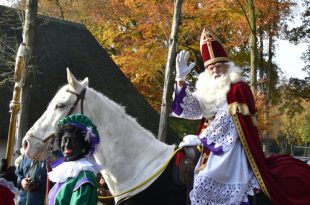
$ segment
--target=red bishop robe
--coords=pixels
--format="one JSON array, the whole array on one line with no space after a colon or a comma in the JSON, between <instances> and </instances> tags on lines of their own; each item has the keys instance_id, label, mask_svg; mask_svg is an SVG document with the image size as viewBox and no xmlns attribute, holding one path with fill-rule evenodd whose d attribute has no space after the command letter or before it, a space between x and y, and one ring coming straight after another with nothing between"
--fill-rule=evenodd
<instances>
[{"instance_id":1,"label":"red bishop robe","mask_svg":"<svg viewBox=\"0 0 310 205\"><path fill-rule=\"evenodd\" d=\"M270 197L274 205L310 205L310 166L300 160L298 160L288 155L273 155L266 158L262 150L257 129L255 125L255 115L256 111L252 93L248 85L241 81L230 85L230 89L227 95L228 108L236 126L239 137L253 171L263 192Z\"/></svg>"}]
</instances>

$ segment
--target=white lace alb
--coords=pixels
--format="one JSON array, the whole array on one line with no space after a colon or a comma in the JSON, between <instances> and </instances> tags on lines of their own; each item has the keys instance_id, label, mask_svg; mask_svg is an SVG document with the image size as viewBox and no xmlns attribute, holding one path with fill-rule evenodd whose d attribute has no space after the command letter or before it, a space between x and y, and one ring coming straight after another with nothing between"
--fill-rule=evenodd
<instances>
[{"instance_id":1,"label":"white lace alb","mask_svg":"<svg viewBox=\"0 0 310 205\"><path fill-rule=\"evenodd\" d=\"M253 174L252 181L251 179L250 183L242 184L241 183L237 184L224 184L216 181L208 177L202 176L198 176L195 180L193 189L190 193L191 204L194 205L239 205L243 202L248 202L247 195L254 195L253 189L258 187L256 179Z\"/></svg>"},{"instance_id":2,"label":"white lace alb","mask_svg":"<svg viewBox=\"0 0 310 205\"><path fill-rule=\"evenodd\" d=\"M188 88L185 89L186 94L187 95L183 97L182 102L180 105L183 109L181 115L175 117L177 117L184 118L192 120L202 119L202 112L198 102L195 96L190 92Z\"/></svg>"},{"instance_id":3,"label":"white lace alb","mask_svg":"<svg viewBox=\"0 0 310 205\"><path fill-rule=\"evenodd\" d=\"M232 118L227 112L227 103L225 103L218 111L214 119L211 123L209 127L208 127L199 135L200 139L206 138L205 139L207 140L207 144L209 145L213 143L215 144L215 148L221 146L223 147L223 151L226 152L230 150L235 144L238 138L238 135Z\"/></svg>"}]
</instances>

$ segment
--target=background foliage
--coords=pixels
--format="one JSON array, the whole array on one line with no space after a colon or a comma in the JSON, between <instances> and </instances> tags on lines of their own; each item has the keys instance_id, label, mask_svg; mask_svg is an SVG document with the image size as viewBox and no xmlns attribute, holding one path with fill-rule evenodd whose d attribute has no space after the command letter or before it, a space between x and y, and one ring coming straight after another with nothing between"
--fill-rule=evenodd
<instances>
[{"instance_id":1,"label":"background foliage","mask_svg":"<svg viewBox=\"0 0 310 205\"><path fill-rule=\"evenodd\" d=\"M119 67L156 110L160 109L165 63L168 47L168 41L170 33L174 0L95 0L91 1L83 0L39 0L39 13L45 15L85 24L99 42L108 52ZM288 39L297 44L303 42L309 43L309 33L310 25L309 21L310 1L306 0L302 1L305 10L302 14L302 25L290 29L286 23L294 19L296 15L294 9L296 5L296 0L254 0L257 25L258 55L258 64L257 69L258 83L256 101L258 113L260 134L265 139L271 139L283 150L287 149L285 145L294 144L309 145L310 138L309 129L309 102L310 90L309 86L310 68L310 48L302 57L307 64L304 70L309 74L306 79L289 79L281 78L281 68L273 61L277 39ZM212 30L224 45L229 54L230 59L242 68L245 79L249 81L250 51L249 42L250 30L248 21L249 11L249 4L247 0L183 0L182 15L179 33L179 43L178 50L186 49L191 52L190 61L196 61L196 66L187 81L194 86L195 78L203 69L199 48L199 39L203 27L207 27ZM171 119L170 124L182 135L195 132L198 123ZM12 76L9 69L13 67L8 66L0 73ZM8 82L1 79L3 87ZM23 0L19 6L23 7ZM6 37L0 36L0 40Z\"/></svg>"}]
</instances>

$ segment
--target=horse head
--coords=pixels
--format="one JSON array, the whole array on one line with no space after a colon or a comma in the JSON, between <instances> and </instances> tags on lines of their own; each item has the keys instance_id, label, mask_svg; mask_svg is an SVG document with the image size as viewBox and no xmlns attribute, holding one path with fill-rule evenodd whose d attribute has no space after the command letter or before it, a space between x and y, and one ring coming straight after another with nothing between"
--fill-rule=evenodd
<instances>
[{"instance_id":1,"label":"horse head","mask_svg":"<svg viewBox=\"0 0 310 205\"><path fill-rule=\"evenodd\" d=\"M54 139L54 133L57 127L57 122L61 119L65 117L69 114L80 112L83 107L83 98L85 97L80 95L84 91L88 85L88 78L86 78L80 82L76 79L67 67L67 78L68 84L62 87L57 93L49 104L46 111L43 114L28 131L22 141L22 146L25 151L25 153L29 158L39 160L44 160L46 157L49 149L58 149L57 144Z\"/></svg>"}]
</instances>

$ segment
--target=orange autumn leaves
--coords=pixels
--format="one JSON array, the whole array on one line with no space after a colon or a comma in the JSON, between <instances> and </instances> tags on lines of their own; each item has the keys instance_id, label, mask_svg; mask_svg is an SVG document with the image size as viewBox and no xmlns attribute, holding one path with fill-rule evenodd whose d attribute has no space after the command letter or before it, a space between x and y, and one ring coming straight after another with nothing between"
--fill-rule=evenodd
<instances>
[{"instance_id":1,"label":"orange autumn leaves","mask_svg":"<svg viewBox=\"0 0 310 205\"><path fill-rule=\"evenodd\" d=\"M95 0L91 1L83 0L40 0L39 12L49 16L59 17L63 16L64 19L80 22L85 24L104 48L108 51L111 56L125 74L156 110L160 110L163 84L163 77L168 49L168 42L170 33L174 4L174 0ZM179 45L178 50L190 48L192 52L199 53L199 38L203 27L207 26L215 32L224 44L233 60L240 64L247 64L249 60L248 57L249 50L247 49L250 30L246 17L249 13L248 4L246 0L229 0L225 1L211 0L183 0L181 24L179 31ZM263 1L255 1L258 26L276 24L280 22L282 17L289 14L290 1L282 1L278 4L276 0L265 0ZM195 60L191 54L191 61Z\"/></svg>"}]
</instances>

